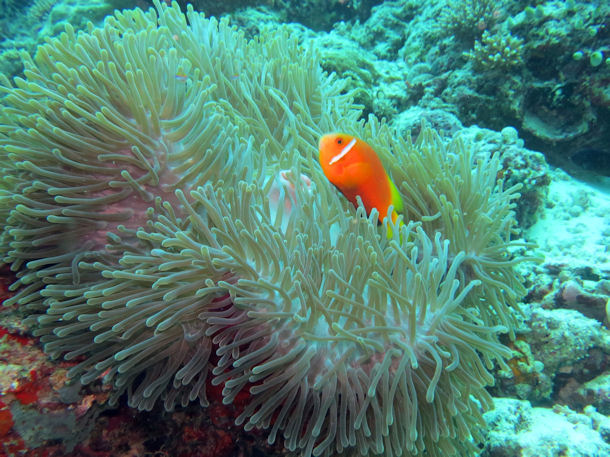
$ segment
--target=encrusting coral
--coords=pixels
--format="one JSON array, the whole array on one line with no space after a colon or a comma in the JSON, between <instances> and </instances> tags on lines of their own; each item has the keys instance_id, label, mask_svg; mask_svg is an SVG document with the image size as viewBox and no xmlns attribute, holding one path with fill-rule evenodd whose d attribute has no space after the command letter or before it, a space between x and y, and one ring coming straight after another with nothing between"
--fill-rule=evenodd
<instances>
[{"instance_id":1,"label":"encrusting coral","mask_svg":"<svg viewBox=\"0 0 610 457\"><path fill-rule=\"evenodd\" d=\"M513 307L524 290L513 268L521 259L512 257L513 203L518 189L503 189L498 177L499 157L477 157L458 140L447 146L426 127L415 143L396 134L373 118L364 124L342 82L321 72L314 50L281 33L248 41L228 24L155 1L156 10L118 12L101 27L77 34L71 29L40 47L34 59L24 54L25 79L1 80L0 134L2 173L2 258L17 274L15 301L22 306L49 354L78 362L69 374L84 384L99 379L113 386L112 403L126 393L129 404L145 411L161 400L168 410L195 401L206 407L206 383L223 386L223 401L230 404L240 392L249 394L237 422L246 428L268 429L270 443L282 438L286 448L304 455L366 454L393 456L425 452L431 456L461 454L475 448L482 411L493 403L483 387L494 382L488 370L511 353L497 338L514 327ZM361 205L357 210L326 181L317 161L316 143L323 132L352 131L375 148L406 203L404 223L378 225L375 210L367 218Z\"/></svg>"}]
</instances>

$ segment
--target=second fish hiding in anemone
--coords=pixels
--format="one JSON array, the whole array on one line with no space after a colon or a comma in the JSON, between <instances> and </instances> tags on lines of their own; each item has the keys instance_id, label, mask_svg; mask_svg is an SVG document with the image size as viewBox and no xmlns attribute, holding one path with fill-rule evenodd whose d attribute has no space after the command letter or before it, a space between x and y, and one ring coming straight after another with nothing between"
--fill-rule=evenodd
<instances>
[{"instance_id":1,"label":"second fish hiding in anemone","mask_svg":"<svg viewBox=\"0 0 610 457\"><path fill-rule=\"evenodd\" d=\"M377 154L369 144L362 140L353 136L342 133L332 133L322 136L319 142L319 159L323 172L330 182L335 185L354 206L358 207L357 196L360 197L368 215L374 207L378 210L379 223L387 216L389 207L393 206L391 217L393 223L397 221L398 216L403 210L403 204L402 199L395 185L390 178Z\"/></svg>"}]
</instances>

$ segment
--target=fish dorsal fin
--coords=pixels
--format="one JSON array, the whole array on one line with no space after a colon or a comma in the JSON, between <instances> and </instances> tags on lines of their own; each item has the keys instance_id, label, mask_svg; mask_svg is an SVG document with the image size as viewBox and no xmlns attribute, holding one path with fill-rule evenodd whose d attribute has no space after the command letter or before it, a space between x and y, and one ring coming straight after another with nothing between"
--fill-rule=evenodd
<instances>
[{"instance_id":1,"label":"fish dorsal fin","mask_svg":"<svg viewBox=\"0 0 610 457\"><path fill-rule=\"evenodd\" d=\"M356 143L356 138L353 138L341 151L340 153L331 158L330 162L329 160L329 165L331 165L335 163L341 159L353 148Z\"/></svg>"}]
</instances>

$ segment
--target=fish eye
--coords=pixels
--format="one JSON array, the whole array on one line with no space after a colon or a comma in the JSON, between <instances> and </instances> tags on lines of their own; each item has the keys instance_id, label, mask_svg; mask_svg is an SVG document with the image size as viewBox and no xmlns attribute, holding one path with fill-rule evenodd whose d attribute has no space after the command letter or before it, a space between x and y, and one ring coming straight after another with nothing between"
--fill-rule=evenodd
<instances>
[{"instance_id":1,"label":"fish eye","mask_svg":"<svg viewBox=\"0 0 610 457\"><path fill-rule=\"evenodd\" d=\"M343 143L343 139L341 138L337 138L337 144L341 145Z\"/></svg>"}]
</instances>

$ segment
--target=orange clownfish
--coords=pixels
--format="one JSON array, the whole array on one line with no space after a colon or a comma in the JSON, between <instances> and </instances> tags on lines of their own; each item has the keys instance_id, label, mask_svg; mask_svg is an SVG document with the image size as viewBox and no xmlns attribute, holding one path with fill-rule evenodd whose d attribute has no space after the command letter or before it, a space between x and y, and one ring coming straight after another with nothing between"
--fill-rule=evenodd
<instances>
[{"instance_id":1,"label":"orange clownfish","mask_svg":"<svg viewBox=\"0 0 610 457\"><path fill-rule=\"evenodd\" d=\"M389 206L394 206L391 214L392 222L396 222L399 212L403 212L403 204L400 194L384 168L382 163L378 156L371 146L361 139L342 133L331 133L322 136L319 142L319 160L323 171L328 180L338 188L353 205L357 206L357 195L361 198L367 214L374 208L378 210L380 223L386 217Z\"/></svg>"}]
</instances>

